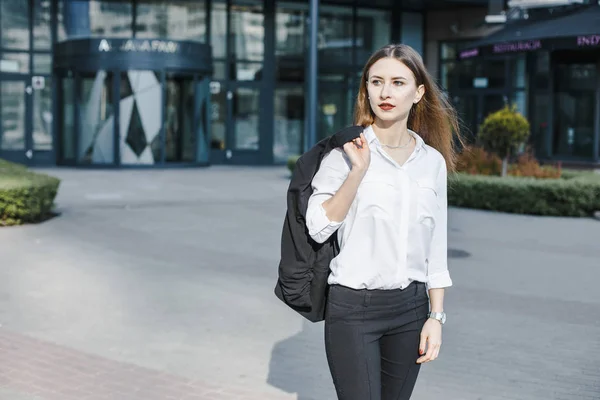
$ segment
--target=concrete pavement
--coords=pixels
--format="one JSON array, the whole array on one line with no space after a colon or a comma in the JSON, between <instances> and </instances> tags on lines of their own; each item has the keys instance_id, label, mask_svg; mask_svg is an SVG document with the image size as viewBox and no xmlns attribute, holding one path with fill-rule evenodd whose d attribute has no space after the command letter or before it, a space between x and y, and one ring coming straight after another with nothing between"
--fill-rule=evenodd
<instances>
[{"instance_id":1,"label":"concrete pavement","mask_svg":"<svg viewBox=\"0 0 600 400\"><path fill-rule=\"evenodd\" d=\"M38 225L0 229L0 399L14 400L83 399L274 399L323 400L335 398L324 354L321 324L309 324L282 305L273 295L288 174L284 168L214 167L207 169L105 171L60 169L43 170L63 179L57 201L61 216ZM447 291L446 307L448 315L441 358L423 368L413 398L458 400L497 399L600 399L600 222L594 219L543 218L450 209L450 267L455 286Z\"/></svg>"}]
</instances>

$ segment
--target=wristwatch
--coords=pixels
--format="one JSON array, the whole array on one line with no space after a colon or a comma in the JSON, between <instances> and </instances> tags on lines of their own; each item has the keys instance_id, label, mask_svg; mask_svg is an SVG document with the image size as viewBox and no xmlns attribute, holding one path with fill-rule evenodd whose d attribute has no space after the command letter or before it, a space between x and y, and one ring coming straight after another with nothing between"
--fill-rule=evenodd
<instances>
[{"instance_id":1,"label":"wristwatch","mask_svg":"<svg viewBox=\"0 0 600 400\"><path fill-rule=\"evenodd\" d=\"M444 312L430 312L428 316L428 317L436 320L440 322L441 326L442 324L443 326L446 321L446 313Z\"/></svg>"}]
</instances>

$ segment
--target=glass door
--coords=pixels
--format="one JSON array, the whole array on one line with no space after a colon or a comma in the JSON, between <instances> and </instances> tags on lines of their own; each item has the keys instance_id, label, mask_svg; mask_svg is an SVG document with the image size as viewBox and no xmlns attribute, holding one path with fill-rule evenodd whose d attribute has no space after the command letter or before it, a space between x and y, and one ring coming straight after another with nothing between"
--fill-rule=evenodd
<instances>
[{"instance_id":1,"label":"glass door","mask_svg":"<svg viewBox=\"0 0 600 400\"><path fill-rule=\"evenodd\" d=\"M232 83L224 95L226 113L225 134L225 140L222 146L225 151L225 163L234 164L250 164L259 162L260 140L260 85L249 83ZM218 124L213 123L213 128L218 128Z\"/></svg>"},{"instance_id":2,"label":"glass door","mask_svg":"<svg viewBox=\"0 0 600 400\"><path fill-rule=\"evenodd\" d=\"M206 140L208 130L207 119L209 92L209 81L198 75L166 72L165 94L164 131L165 139L165 163L169 164L180 163L193 163L208 164L208 144Z\"/></svg>"},{"instance_id":3,"label":"glass door","mask_svg":"<svg viewBox=\"0 0 600 400\"><path fill-rule=\"evenodd\" d=\"M0 76L0 102L1 112L0 116L1 120L0 141L0 158L19 163L26 164L31 164L33 156L33 142L31 134L31 95L33 91L24 77Z\"/></svg>"},{"instance_id":4,"label":"glass door","mask_svg":"<svg viewBox=\"0 0 600 400\"><path fill-rule=\"evenodd\" d=\"M196 155L196 138L194 126L195 122L195 87L193 75L187 75L171 73L167 73L166 78L166 98L164 121L165 137L165 163L190 163L195 161Z\"/></svg>"},{"instance_id":5,"label":"glass door","mask_svg":"<svg viewBox=\"0 0 600 400\"><path fill-rule=\"evenodd\" d=\"M114 118L115 111L113 99L114 87L113 80L115 75L110 71L99 70L92 72L79 72L76 76L76 108L78 112L78 134L76 140L76 164L81 165L113 165L115 161Z\"/></svg>"},{"instance_id":6,"label":"glass door","mask_svg":"<svg viewBox=\"0 0 600 400\"><path fill-rule=\"evenodd\" d=\"M163 156L163 142L161 133L163 104L163 87L162 83L163 73L159 71L147 70L128 70L120 73L119 92L119 118L118 133L120 165L153 165L162 164Z\"/></svg>"},{"instance_id":7,"label":"glass door","mask_svg":"<svg viewBox=\"0 0 600 400\"><path fill-rule=\"evenodd\" d=\"M591 160L593 156L593 150L595 126L597 71L595 63L579 63L577 64L561 64L556 67L555 88L553 153L554 156L568 157Z\"/></svg>"}]
</instances>

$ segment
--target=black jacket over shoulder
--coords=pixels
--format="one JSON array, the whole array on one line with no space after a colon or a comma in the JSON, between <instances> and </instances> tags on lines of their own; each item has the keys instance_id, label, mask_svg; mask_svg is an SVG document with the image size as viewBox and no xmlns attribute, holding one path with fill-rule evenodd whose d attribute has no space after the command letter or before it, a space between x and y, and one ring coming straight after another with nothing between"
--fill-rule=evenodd
<instances>
[{"instance_id":1,"label":"black jacket over shoulder","mask_svg":"<svg viewBox=\"0 0 600 400\"><path fill-rule=\"evenodd\" d=\"M306 224L306 215L309 199L312 194L312 179L317 172L324 156L336 147L341 147L346 143L360 136L364 128L360 126L352 126L343 129L331 136L322 140L299 158L296 164L287 193L287 211L284 222L281 241L281 258L278 271L278 280L275 289L276 296L290 307L312 322L317 322L323 320L327 293L327 280L329 273L330 262L339 252L336 232L323 243L317 243L310 237Z\"/></svg>"}]
</instances>

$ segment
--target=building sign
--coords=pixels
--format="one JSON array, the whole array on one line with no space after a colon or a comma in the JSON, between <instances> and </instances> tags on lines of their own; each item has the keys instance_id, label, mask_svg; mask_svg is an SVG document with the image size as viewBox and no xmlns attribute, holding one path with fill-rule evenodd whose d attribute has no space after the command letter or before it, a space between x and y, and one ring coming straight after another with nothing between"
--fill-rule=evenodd
<instances>
[{"instance_id":1,"label":"building sign","mask_svg":"<svg viewBox=\"0 0 600 400\"><path fill-rule=\"evenodd\" d=\"M473 48L475 49L470 49L460 52L459 57L461 59L465 59L478 56L479 54L479 49L477 48Z\"/></svg>"},{"instance_id":2,"label":"building sign","mask_svg":"<svg viewBox=\"0 0 600 400\"><path fill-rule=\"evenodd\" d=\"M587 35L585 36L578 36L577 39L577 46L582 47L590 47L599 46L600 44L600 35Z\"/></svg>"},{"instance_id":3,"label":"building sign","mask_svg":"<svg viewBox=\"0 0 600 400\"><path fill-rule=\"evenodd\" d=\"M110 52L114 51L127 52L141 52L164 53L176 53L179 49L179 45L177 42L161 40L145 40L129 39L115 45L114 46L112 40L103 39L99 42L98 49L99 52Z\"/></svg>"},{"instance_id":4,"label":"building sign","mask_svg":"<svg viewBox=\"0 0 600 400\"><path fill-rule=\"evenodd\" d=\"M600 47L600 34L593 34L589 35L585 35L566 37L544 38L545 39L528 40L513 42L506 42L482 46L463 50L458 53L458 59L462 60L474 57L498 54L507 54L514 53L535 51L543 49L549 50L568 49L595 48Z\"/></svg>"},{"instance_id":5,"label":"building sign","mask_svg":"<svg viewBox=\"0 0 600 400\"><path fill-rule=\"evenodd\" d=\"M541 40L530 40L528 41L523 41L507 43L502 43L493 45L493 54L499 54L513 52L533 51L541 48L542 44Z\"/></svg>"}]
</instances>

